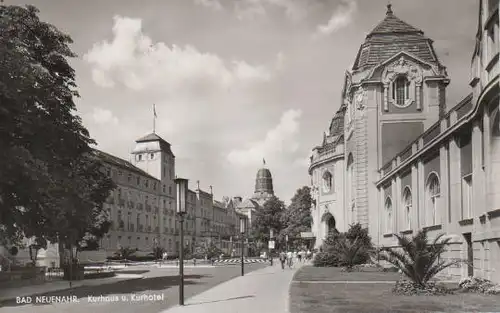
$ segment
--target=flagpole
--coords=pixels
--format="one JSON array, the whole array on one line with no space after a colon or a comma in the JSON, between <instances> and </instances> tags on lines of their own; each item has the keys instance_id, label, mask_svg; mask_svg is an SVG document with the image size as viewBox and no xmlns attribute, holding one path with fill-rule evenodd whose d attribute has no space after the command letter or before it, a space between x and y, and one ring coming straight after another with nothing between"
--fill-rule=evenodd
<instances>
[{"instance_id":1,"label":"flagpole","mask_svg":"<svg viewBox=\"0 0 500 313\"><path fill-rule=\"evenodd\" d=\"M156 115L157 117L156 113L155 104L153 104L153 133L155 133Z\"/></svg>"}]
</instances>

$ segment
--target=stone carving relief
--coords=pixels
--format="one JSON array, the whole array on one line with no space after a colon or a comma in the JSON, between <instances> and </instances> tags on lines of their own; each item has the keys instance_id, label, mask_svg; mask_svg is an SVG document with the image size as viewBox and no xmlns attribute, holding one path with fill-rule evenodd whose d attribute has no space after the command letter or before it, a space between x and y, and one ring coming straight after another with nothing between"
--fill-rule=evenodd
<instances>
[{"instance_id":1,"label":"stone carving relief","mask_svg":"<svg viewBox=\"0 0 500 313\"><path fill-rule=\"evenodd\" d=\"M408 61L402 56L399 60L390 65L385 69L383 74L384 94L384 111L388 111L388 104L390 103L401 108L405 108L416 102L418 110L421 110L420 96L420 92L422 84L423 76L421 68L414 64ZM404 104L400 104L396 103L395 99L392 99L392 90L394 82L399 76L404 76L410 84L408 90L407 99Z\"/></svg>"},{"instance_id":2,"label":"stone carving relief","mask_svg":"<svg viewBox=\"0 0 500 313\"><path fill-rule=\"evenodd\" d=\"M354 96L356 108L359 110L362 110L365 106L365 99L366 91L361 87L357 89Z\"/></svg>"}]
</instances>

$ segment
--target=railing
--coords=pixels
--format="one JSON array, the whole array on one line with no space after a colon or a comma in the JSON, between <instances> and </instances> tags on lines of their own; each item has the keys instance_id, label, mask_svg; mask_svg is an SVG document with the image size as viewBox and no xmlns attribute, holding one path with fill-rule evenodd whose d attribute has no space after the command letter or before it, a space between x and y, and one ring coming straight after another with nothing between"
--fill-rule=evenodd
<instances>
[{"instance_id":1,"label":"railing","mask_svg":"<svg viewBox=\"0 0 500 313\"><path fill-rule=\"evenodd\" d=\"M402 162L406 160L410 157L411 157L412 153L412 146L414 145L410 145L402 152L400 154L401 163Z\"/></svg>"},{"instance_id":2,"label":"railing","mask_svg":"<svg viewBox=\"0 0 500 313\"><path fill-rule=\"evenodd\" d=\"M435 124L422 135L424 145L428 143L438 136L440 133L440 124L439 122Z\"/></svg>"},{"instance_id":3,"label":"railing","mask_svg":"<svg viewBox=\"0 0 500 313\"><path fill-rule=\"evenodd\" d=\"M454 112L455 110L457 113L457 119L459 119L468 113L472 108L472 101L464 101L462 102L454 108Z\"/></svg>"},{"instance_id":4,"label":"railing","mask_svg":"<svg viewBox=\"0 0 500 313\"><path fill-rule=\"evenodd\" d=\"M389 162L385 164L382 168L382 173L385 175L386 174L392 170L392 165L393 161L391 159Z\"/></svg>"}]
</instances>

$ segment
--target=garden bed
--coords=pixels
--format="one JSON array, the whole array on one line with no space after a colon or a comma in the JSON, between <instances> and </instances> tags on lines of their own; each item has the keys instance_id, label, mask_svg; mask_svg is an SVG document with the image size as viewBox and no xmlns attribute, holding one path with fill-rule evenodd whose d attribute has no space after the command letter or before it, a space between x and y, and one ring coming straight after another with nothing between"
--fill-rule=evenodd
<instances>
[{"instance_id":1,"label":"garden bed","mask_svg":"<svg viewBox=\"0 0 500 313\"><path fill-rule=\"evenodd\" d=\"M397 273L385 272L343 272L338 268L321 268L306 266L297 271L290 289L290 313L299 313L368 312L372 313L393 312L475 312L479 311L488 312L497 312L500 301L500 295L487 295L474 292L460 292L457 284L441 284L439 286L458 291L453 294L431 295L422 294L417 296L400 295L393 292L396 282L401 279L401 275Z\"/></svg>"}]
</instances>

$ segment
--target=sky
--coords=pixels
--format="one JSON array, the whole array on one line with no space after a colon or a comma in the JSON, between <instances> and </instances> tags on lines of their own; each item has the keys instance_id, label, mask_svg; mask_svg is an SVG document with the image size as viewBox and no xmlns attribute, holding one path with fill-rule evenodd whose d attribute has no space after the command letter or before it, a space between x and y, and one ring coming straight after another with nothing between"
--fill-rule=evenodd
<instances>
[{"instance_id":1,"label":"sky","mask_svg":"<svg viewBox=\"0 0 500 313\"><path fill-rule=\"evenodd\" d=\"M190 188L194 189L198 179L202 189L207 190L212 185L215 198L220 200L224 196L249 196L253 193L256 174L264 159L273 176L275 194L287 203L298 188L309 184L308 159L314 146L319 145L332 117L339 107L344 72L352 66L358 50L368 33L385 17L387 1L369 0L128 0L5 0L4 4L32 4L39 8L41 19L51 23L70 35L75 42L71 47L78 57L70 61L76 72L80 98L76 100L78 113L92 136L99 143L97 148L127 160L136 140L153 131L153 103L157 112L156 133L170 143L176 158L176 175L190 179ZM451 107L468 94L469 67L475 40L478 6L476 0L392 0L394 15L421 30L432 39L439 58L447 68L451 81L447 91L448 106Z\"/></svg>"}]
</instances>

